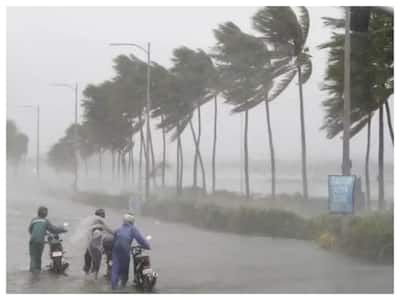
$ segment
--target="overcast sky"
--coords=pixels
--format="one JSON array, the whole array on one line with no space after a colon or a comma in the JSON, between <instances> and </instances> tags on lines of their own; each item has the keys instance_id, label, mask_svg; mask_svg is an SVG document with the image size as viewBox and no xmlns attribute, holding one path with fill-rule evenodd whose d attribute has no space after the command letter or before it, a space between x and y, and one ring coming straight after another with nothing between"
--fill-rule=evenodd
<instances>
[{"instance_id":1,"label":"overcast sky","mask_svg":"<svg viewBox=\"0 0 400 300\"><path fill-rule=\"evenodd\" d=\"M63 135L66 128L73 121L74 113L73 91L49 86L51 82L79 83L80 91L89 83L99 83L114 76L112 60L116 55L133 53L145 59L144 53L128 48L114 48L107 45L111 42L134 42L144 45L149 40L152 44L152 60L170 68L172 49L184 45L191 48L200 48L209 51L215 42L212 30L225 21L234 21L244 32L255 33L251 27L251 17L257 11L257 7L149 8L82 8L7 8L7 118L15 119L20 129L28 134L30 139L30 154L34 154L36 141L35 130L36 122L34 111L17 109L18 105L41 105L41 142L40 149L43 154ZM326 66L327 53L315 47L329 38L331 32L322 25L321 16L338 17L339 9L327 7L320 8L310 7L311 25L308 43L313 59L313 74L304 87L308 161L341 160L341 139L328 140L320 129L324 115L321 103L327 96L319 90ZM271 103L271 119L277 160L301 160L299 102L297 86L294 81L288 90ZM218 128L218 160L239 160L241 140L240 129L240 117L229 113L230 108L221 98ZM264 105L250 111L249 140L250 158L255 159L266 159L268 154L265 112ZM213 106L210 102L203 109L202 151L207 160L211 157L213 126ZM364 158L366 132L362 131L351 143L351 158L360 160ZM377 113L372 124L372 160L377 160L378 138ZM385 127L385 161L393 161L393 148ZM185 132L184 150L187 155L192 154L192 142L190 132ZM153 136L158 150L161 138L159 132ZM173 160L173 150L169 154Z\"/></svg>"}]
</instances>

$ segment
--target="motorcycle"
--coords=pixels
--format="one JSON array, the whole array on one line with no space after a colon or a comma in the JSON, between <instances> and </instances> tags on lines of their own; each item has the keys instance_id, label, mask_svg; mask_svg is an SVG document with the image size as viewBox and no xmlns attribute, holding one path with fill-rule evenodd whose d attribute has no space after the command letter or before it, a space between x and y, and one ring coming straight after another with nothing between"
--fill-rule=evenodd
<instances>
[{"instance_id":1,"label":"motorcycle","mask_svg":"<svg viewBox=\"0 0 400 300\"><path fill-rule=\"evenodd\" d=\"M134 283L136 287L146 292L151 292L155 285L158 277L157 273L152 270L150 263L150 259L148 255L141 255L145 249L138 245L131 247L131 252L133 260L133 271ZM149 240L151 239L151 236L147 236L146 239Z\"/></svg>"},{"instance_id":2,"label":"motorcycle","mask_svg":"<svg viewBox=\"0 0 400 300\"><path fill-rule=\"evenodd\" d=\"M65 276L65 272L69 265L69 263L64 260L64 256L65 252L62 245L62 240L58 234L47 233L47 242L46 242L49 246L49 254L51 261L50 265L48 267L49 271L58 274L64 274ZM65 222L64 227L66 227L69 225Z\"/></svg>"},{"instance_id":3,"label":"motorcycle","mask_svg":"<svg viewBox=\"0 0 400 300\"><path fill-rule=\"evenodd\" d=\"M112 236L108 236L103 239L103 254L105 257L106 271L107 269L105 277L109 279L111 278L112 262L112 250L113 238Z\"/></svg>"}]
</instances>

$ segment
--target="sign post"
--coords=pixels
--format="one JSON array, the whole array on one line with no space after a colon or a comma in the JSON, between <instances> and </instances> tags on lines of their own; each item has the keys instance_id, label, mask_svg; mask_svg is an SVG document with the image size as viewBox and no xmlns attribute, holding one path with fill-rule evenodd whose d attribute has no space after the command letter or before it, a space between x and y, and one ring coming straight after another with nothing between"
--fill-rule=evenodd
<instances>
[{"instance_id":1,"label":"sign post","mask_svg":"<svg viewBox=\"0 0 400 300\"><path fill-rule=\"evenodd\" d=\"M328 182L329 194L328 203L330 213L345 214L354 214L354 196L356 176L328 175Z\"/></svg>"},{"instance_id":2,"label":"sign post","mask_svg":"<svg viewBox=\"0 0 400 300\"><path fill-rule=\"evenodd\" d=\"M341 232L343 235L350 220L349 216L353 215L355 206L354 195L355 190L356 176L328 175L328 186L329 192L328 205L330 213L337 214L341 214Z\"/></svg>"}]
</instances>

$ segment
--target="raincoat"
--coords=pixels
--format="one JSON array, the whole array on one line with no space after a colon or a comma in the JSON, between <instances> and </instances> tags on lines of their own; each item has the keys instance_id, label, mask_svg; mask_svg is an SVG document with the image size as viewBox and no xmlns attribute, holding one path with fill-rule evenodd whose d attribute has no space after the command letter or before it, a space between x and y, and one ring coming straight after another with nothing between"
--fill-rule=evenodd
<instances>
[{"instance_id":1,"label":"raincoat","mask_svg":"<svg viewBox=\"0 0 400 300\"><path fill-rule=\"evenodd\" d=\"M63 227L59 227L52 225L48 219L44 218L36 217L31 222L28 230L30 234L29 248L30 260L30 272L41 272L41 260L43 252L46 232L48 231L55 234L61 233L66 231Z\"/></svg>"},{"instance_id":2,"label":"raincoat","mask_svg":"<svg viewBox=\"0 0 400 300\"><path fill-rule=\"evenodd\" d=\"M103 218L95 216L91 221L91 223L88 227L88 230L86 234L86 250L84 258L85 263L84 270L87 274L90 271L97 274L100 268L103 251L103 241L106 236L114 233L105 222Z\"/></svg>"},{"instance_id":3,"label":"raincoat","mask_svg":"<svg viewBox=\"0 0 400 300\"><path fill-rule=\"evenodd\" d=\"M118 285L119 280L121 280L122 286L125 286L128 280L129 276L130 252L131 243L135 239L142 247L146 249L150 249L150 245L148 243L143 237L134 225L130 224L123 224L116 232L114 236L113 248L112 253L112 270L111 277L112 289L116 289Z\"/></svg>"}]
</instances>

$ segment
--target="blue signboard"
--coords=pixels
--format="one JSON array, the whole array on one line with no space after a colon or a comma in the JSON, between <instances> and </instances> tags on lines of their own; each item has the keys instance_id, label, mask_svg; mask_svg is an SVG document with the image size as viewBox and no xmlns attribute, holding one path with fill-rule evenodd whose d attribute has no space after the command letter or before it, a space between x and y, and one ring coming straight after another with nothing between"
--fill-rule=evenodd
<instances>
[{"instance_id":1,"label":"blue signboard","mask_svg":"<svg viewBox=\"0 0 400 300\"><path fill-rule=\"evenodd\" d=\"M328 178L329 198L328 201L329 211L333 213L346 214L352 214L354 211L354 196L353 198L356 176L329 175Z\"/></svg>"}]
</instances>

